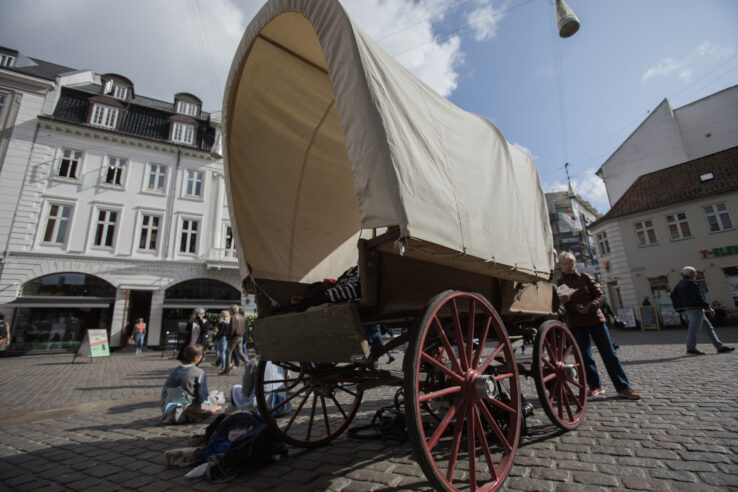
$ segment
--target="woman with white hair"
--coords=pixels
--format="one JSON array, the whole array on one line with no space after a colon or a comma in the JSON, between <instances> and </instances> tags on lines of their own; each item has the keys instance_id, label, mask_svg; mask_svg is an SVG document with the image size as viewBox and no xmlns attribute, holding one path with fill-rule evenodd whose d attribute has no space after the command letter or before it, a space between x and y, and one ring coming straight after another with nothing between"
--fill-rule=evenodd
<instances>
[{"instance_id":1,"label":"woman with white hair","mask_svg":"<svg viewBox=\"0 0 738 492\"><path fill-rule=\"evenodd\" d=\"M704 355L704 353L696 348L697 336L701 326L707 334L718 353L731 352L735 348L723 344L719 339L712 325L705 315L705 310L714 316L714 311L705 298L703 290L696 281L697 273L696 269L690 266L685 266L682 270L682 278L670 295L674 308L679 312L684 312L689 320L686 345L686 354L691 355Z\"/></svg>"},{"instance_id":2,"label":"woman with white hair","mask_svg":"<svg viewBox=\"0 0 738 492\"><path fill-rule=\"evenodd\" d=\"M563 276L557 281L559 286L564 285L568 286L568 294L559 294L559 298L565 307L567 324L575 338L582 353L590 397L605 393L605 389L602 385L595 361L592 356L591 341L595 343L619 398L637 400L641 399L641 395L633 391L613 346L606 323L606 319L601 309L604 303L604 295L599 285L589 275L577 272L575 268L575 256L568 252L561 252L558 257Z\"/></svg>"}]
</instances>

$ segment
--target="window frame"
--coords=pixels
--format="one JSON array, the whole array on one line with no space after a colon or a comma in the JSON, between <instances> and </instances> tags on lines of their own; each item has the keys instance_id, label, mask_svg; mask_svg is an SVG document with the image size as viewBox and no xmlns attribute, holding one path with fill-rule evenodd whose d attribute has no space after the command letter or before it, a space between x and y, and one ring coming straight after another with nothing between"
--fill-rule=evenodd
<instances>
[{"instance_id":1,"label":"window frame","mask_svg":"<svg viewBox=\"0 0 738 492\"><path fill-rule=\"evenodd\" d=\"M59 155L55 166L54 167L52 179L62 181L66 181L79 182L82 173L82 169L85 153L81 150L68 147L62 147L59 151ZM72 160L75 165L74 167L76 175L72 177L68 176L64 176L60 174L63 160ZM64 155L68 152L75 154L79 154L76 158L70 157L69 158Z\"/></svg>"},{"instance_id":2,"label":"window frame","mask_svg":"<svg viewBox=\"0 0 738 492\"><path fill-rule=\"evenodd\" d=\"M664 218L671 241L678 241L694 237L685 211L682 211L664 215ZM683 225L686 225L689 234L685 235L683 232ZM672 230L672 224L674 227L678 237L674 237ZM679 215L684 215L683 219L679 219ZM669 218L673 218L674 219L670 222Z\"/></svg>"},{"instance_id":3,"label":"window frame","mask_svg":"<svg viewBox=\"0 0 738 492\"><path fill-rule=\"evenodd\" d=\"M46 201L45 206L44 219L41 223L39 241L39 245L67 248L70 234L72 228L74 215L76 207L76 203L71 201L56 199L51 199ZM55 215L52 220L63 219L66 223L64 233L64 237L62 241L50 240L45 240L49 227L49 222L52 218L52 208L55 207L69 208L69 213L67 217ZM52 228L52 235L56 237L59 233L58 223L56 221Z\"/></svg>"},{"instance_id":4,"label":"window frame","mask_svg":"<svg viewBox=\"0 0 738 492\"><path fill-rule=\"evenodd\" d=\"M607 256L612 252L609 245L609 241L607 237L607 232L603 231L596 235L596 239L598 246L599 251L600 249L601 256Z\"/></svg>"},{"instance_id":5,"label":"window frame","mask_svg":"<svg viewBox=\"0 0 738 492\"><path fill-rule=\"evenodd\" d=\"M199 256L199 244L202 234L202 230L201 226L202 222L202 217L186 216L181 216L179 219L177 242L177 248L176 250L179 255L195 257ZM191 228L185 229L185 224L186 222L198 224L194 231ZM185 235L187 235L186 245L188 246L185 251L181 250L185 241ZM194 233L194 239L191 237ZM194 251L191 251L194 247Z\"/></svg>"},{"instance_id":6,"label":"window frame","mask_svg":"<svg viewBox=\"0 0 738 492\"><path fill-rule=\"evenodd\" d=\"M140 253L149 254L158 254L160 250L162 234L164 226L164 213L161 211L143 210L139 212L139 219L137 223L136 251ZM154 248L141 247L141 242L145 240L147 247L151 240L151 232L154 227L143 222L146 217L150 217L158 219L158 224L156 227L156 243ZM144 232L146 232L146 236L144 238Z\"/></svg>"},{"instance_id":7,"label":"window frame","mask_svg":"<svg viewBox=\"0 0 738 492\"><path fill-rule=\"evenodd\" d=\"M166 195L169 175L169 165L153 162L149 162L146 166L146 171L144 174L143 192L158 195ZM156 180L162 180L162 184L161 189L151 188L150 185L152 178ZM164 172L160 175L158 172L154 173L154 166L155 166Z\"/></svg>"},{"instance_id":8,"label":"window frame","mask_svg":"<svg viewBox=\"0 0 738 492\"><path fill-rule=\"evenodd\" d=\"M129 87L122 85L113 84L112 93L112 97L119 100L127 100L128 98Z\"/></svg>"},{"instance_id":9,"label":"window frame","mask_svg":"<svg viewBox=\"0 0 738 492\"><path fill-rule=\"evenodd\" d=\"M711 234L734 230L736 227L734 222L730 215L730 212L726 201L703 205L701 206L708 228L708 232ZM717 210L718 206L723 206L725 209L724 213L730 223L730 227L724 227L722 221L721 212ZM713 231L709 218L711 217L715 217L715 222L719 228ZM713 211L708 213L706 208L713 208Z\"/></svg>"},{"instance_id":10,"label":"window frame","mask_svg":"<svg viewBox=\"0 0 738 492\"><path fill-rule=\"evenodd\" d=\"M646 247L659 244L659 242L654 223L653 219L645 219L633 223L634 230L639 247ZM642 242L639 233L639 226L641 224L644 235L643 237L647 239L647 242ZM648 232L649 230L653 232L654 239L652 242L648 237ZM651 226L646 226L646 222L650 222Z\"/></svg>"},{"instance_id":11,"label":"window frame","mask_svg":"<svg viewBox=\"0 0 738 492\"><path fill-rule=\"evenodd\" d=\"M189 145L194 145L195 135L195 126L190 124L179 122L175 122L173 123L171 140L174 142Z\"/></svg>"},{"instance_id":12,"label":"window frame","mask_svg":"<svg viewBox=\"0 0 738 492\"><path fill-rule=\"evenodd\" d=\"M117 243L117 235L119 234L122 212L122 208L111 206L98 205L94 209L94 214L92 219L91 243L90 247L97 250L114 251ZM115 218L112 223L108 221L110 213L115 213ZM108 213L104 223L102 222L101 213ZM98 239L98 231L100 235L101 244L96 244ZM106 244L108 237L110 239L111 245ZM109 229L112 225L112 234L110 234ZM102 232L100 230L102 225Z\"/></svg>"},{"instance_id":13,"label":"window frame","mask_svg":"<svg viewBox=\"0 0 738 492\"><path fill-rule=\"evenodd\" d=\"M182 197L186 199L202 201L204 196L205 178L205 170L197 169L185 169L183 175ZM200 184L199 194L193 194L189 192L190 189L194 189L198 183L198 180L192 181L192 186L190 186L191 179L190 175L191 173L200 175L199 185Z\"/></svg>"},{"instance_id":14,"label":"window frame","mask_svg":"<svg viewBox=\"0 0 738 492\"><path fill-rule=\"evenodd\" d=\"M177 107L176 112L179 114L183 114L188 116L197 117L199 112L199 109L197 104L185 101L179 100L177 103Z\"/></svg>"},{"instance_id":15,"label":"window frame","mask_svg":"<svg viewBox=\"0 0 738 492\"><path fill-rule=\"evenodd\" d=\"M121 190L125 190L129 167L129 159L115 156L106 155L107 164L103 165L101 172L101 186L112 189ZM113 182L112 183L108 182L111 167L114 162L120 171L119 176L119 183ZM122 162L122 166L118 165Z\"/></svg>"},{"instance_id":16,"label":"window frame","mask_svg":"<svg viewBox=\"0 0 738 492\"><path fill-rule=\"evenodd\" d=\"M0 54L0 67L11 68L15 66L15 63L17 59L17 57L13 55L2 53L4 54Z\"/></svg>"},{"instance_id":17,"label":"window frame","mask_svg":"<svg viewBox=\"0 0 738 492\"><path fill-rule=\"evenodd\" d=\"M115 129L117 126L118 117L119 113L119 109L115 107L102 104L94 103L91 111L89 123L90 124L97 127L111 129ZM99 109L100 114L97 113Z\"/></svg>"}]
</instances>

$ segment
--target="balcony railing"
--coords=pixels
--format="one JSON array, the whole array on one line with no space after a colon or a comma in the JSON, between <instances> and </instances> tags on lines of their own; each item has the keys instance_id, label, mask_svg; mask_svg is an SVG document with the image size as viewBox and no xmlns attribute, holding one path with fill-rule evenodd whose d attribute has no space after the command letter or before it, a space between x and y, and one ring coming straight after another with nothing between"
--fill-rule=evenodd
<instances>
[{"instance_id":1,"label":"balcony railing","mask_svg":"<svg viewBox=\"0 0 738 492\"><path fill-rule=\"evenodd\" d=\"M235 249L225 248L210 248L205 259L208 262L218 262L233 263L237 263L238 261L237 251Z\"/></svg>"}]
</instances>

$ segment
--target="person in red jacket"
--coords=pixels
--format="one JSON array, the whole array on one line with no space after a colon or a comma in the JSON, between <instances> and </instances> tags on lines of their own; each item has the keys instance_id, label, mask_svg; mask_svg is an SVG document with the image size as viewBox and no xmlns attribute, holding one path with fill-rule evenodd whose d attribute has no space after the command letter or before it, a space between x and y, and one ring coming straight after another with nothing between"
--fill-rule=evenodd
<instances>
[{"instance_id":1,"label":"person in red jacket","mask_svg":"<svg viewBox=\"0 0 738 492\"><path fill-rule=\"evenodd\" d=\"M613 346L606 324L606 319L601 309L604 303L604 295L599 285L589 275L576 272L574 255L568 252L563 252L558 256L563 276L558 280L558 286L567 285L565 289L559 288L559 297L566 309L567 324L575 338L583 356L587 380L590 389L588 394L592 396L605 393L591 350L591 339L594 341L605 365L609 376L615 387L618 397L634 400L641 400L641 395L633 391Z\"/></svg>"}]
</instances>

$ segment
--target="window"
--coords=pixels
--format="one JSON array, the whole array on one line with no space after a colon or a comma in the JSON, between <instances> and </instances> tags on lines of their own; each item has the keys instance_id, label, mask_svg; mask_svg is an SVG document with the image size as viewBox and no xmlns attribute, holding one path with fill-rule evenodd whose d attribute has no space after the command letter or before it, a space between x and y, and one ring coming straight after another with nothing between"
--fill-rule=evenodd
<instances>
[{"instance_id":1,"label":"window","mask_svg":"<svg viewBox=\"0 0 738 492\"><path fill-rule=\"evenodd\" d=\"M654 300L668 300L670 291L668 283L668 280L666 276L658 276L656 277L648 277L649 286L650 288L651 294Z\"/></svg>"},{"instance_id":2,"label":"window","mask_svg":"<svg viewBox=\"0 0 738 492\"><path fill-rule=\"evenodd\" d=\"M152 251L156 251L158 247L158 238L160 219L159 215L143 214L142 221L139 245L139 250Z\"/></svg>"},{"instance_id":3,"label":"window","mask_svg":"<svg viewBox=\"0 0 738 492\"><path fill-rule=\"evenodd\" d=\"M185 114L191 116L196 117L198 112L198 107L194 104L182 101L178 101L177 106L177 112L181 114Z\"/></svg>"},{"instance_id":4,"label":"window","mask_svg":"<svg viewBox=\"0 0 738 492\"><path fill-rule=\"evenodd\" d=\"M197 239L199 224L199 220L187 219L183 219L182 226L179 251L182 253L188 253L195 254L197 250Z\"/></svg>"},{"instance_id":5,"label":"window","mask_svg":"<svg viewBox=\"0 0 738 492\"><path fill-rule=\"evenodd\" d=\"M651 219L640 222L634 224L638 240L640 246L646 246L658 243L655 231L652 220Z\"/></svg>"},{"instance_id":6,"label":"window","mask_svg":"<svg viewBox=\"0 0 738 492\"><path fill-rule=\"evenodd\" d=\"M685 213L677 213L675 214L667 215L666 218L667 225L671 236L671 240L677 240L690 237L692 236L690 228Z\"/></svg>"},{"instance_id":7,"label":"window","mask_svg":"<svg viewBox=\"0 0 738 492\"><path fill-rule=\"evenodd\" d=\"M233 237L232 228L230 225L225 225L224 249L231 250L235 249L235 244L233 240Z\"/></svg>"},{"instance_id":8,"label":"window","mask_svg":"<svg viewBox=\"0 0 738 492\"><path fill-rule=\"evenodd\" d=\"M597 234L596 239L602 256L608 255L610 252L609 242L608 241L606 231L601 233Z\"/></svg>"},{"instance_id":9,"label":"window","mask_svg":"<svg viewBox=\"0 0 738 492\"><path fill-rule=\"evenodd\" d=\"M118 212L111 210L99 210L98 213L96 228L93 245L100 247L107 247L112 248L115 236L115 232L117 220Z\"/></svg>"},{"instance_id":10,"label":"window","mask_svg":"<svg viewBox=\"0 0 738 492\"><path fill-rule=\"evenodd\" d=\"M125 100L127 99L128 91L128 87L124 86L116 85L114 88L113 93L113 97L117 99Z\"/></svg>"},{"instance_id":11,"label":"window","mask_svg":"<svg viewBox=\"0 0 738 492\"><path fill-rule=\"evenodd\" d=\"M92 117L90 122L91 124L108 128L115 128L118 114L118 109L112 107L95 104L94 103Z\"/></svg>"},{"instance_id":12,"label":"window","mask_svg":"<svg viewBox=\"0 0 738 492\"><path fill-rule=\"evenodd\" d=\"M127 166L127 160L125 159L110 157L109 160L109 164L105 172L104 184L108 185L122 187L124 182L126 166Z\"/></svg>"},{"instance_id":13,"label":"window","mask_svg":"<svg viewBox=\"0 0 738 492\"><path fill-rule=\"evenodd\" d=\"M0 66L5 67L13 67L15 63L16 58L13 56L5 54L1 54L0 57Z\"/></svg>"},{"instance_id":14,"label":"window","mask_svg":"<svg viewBox=\"0 0 738 492\"><path fill-rule=\"evenodd\" d=\"M204 176L203 171L187 170L186 179L185 192L185 196L192 197L198 197L198 198L202 196L202 187Z\"/></svg>"},{"instance_id":15,"label":"window","mask_svg":"<svg viewBox=\"0 0 738 492\"><path fill-rule=\"evenodd\" d=\"M164 192L167 171L167 167L163 165L155 164L149 164L149 170L147 188L150 191L160 192Z\"/></svg>"},{"instance_id":16,"label":"window","mask_svg":"<svg viewBox=\"0 0 738 492\"><path fill-rule=\"evenodd\" d=\"M69 149L63 149L62 155L58 166L57 173L58 177L73 179L78 179L78 174L82 156L82 152L80 151Z\"/></svg>"},{"instance_id":17,"label":"window","mask_svg":"<svg viewBox=\"0 0 738 492\"><path fill-rule=\"evenodd\" d=\"M45 230L43 241L49 243L65 244L66 240L68 227L72 207L69 205L55 204L50 204L49 213Z\"/></svg>"},{"instance_id":18,"label":"window","mask_svg":"<svg viewBox=\"0 0 738 492\"><path fill-rule=\"evenodd\" d=\"M710 205L703 207L704 212L707 219L710 230L710 232L717 232L725 230L733 229L733 226L726 203L722 202L717 204Z\"/></svg>"},{"instance_id":19,"label":"window","mask_svg":"<svg viewBox=\"0 0 738 492\"><path fill-rule=\"evenodd\" d=\"M194 126L176 122L173 127L172 138L173 141L188 144L193 144Z\"/></svg>"}]
</instances>

